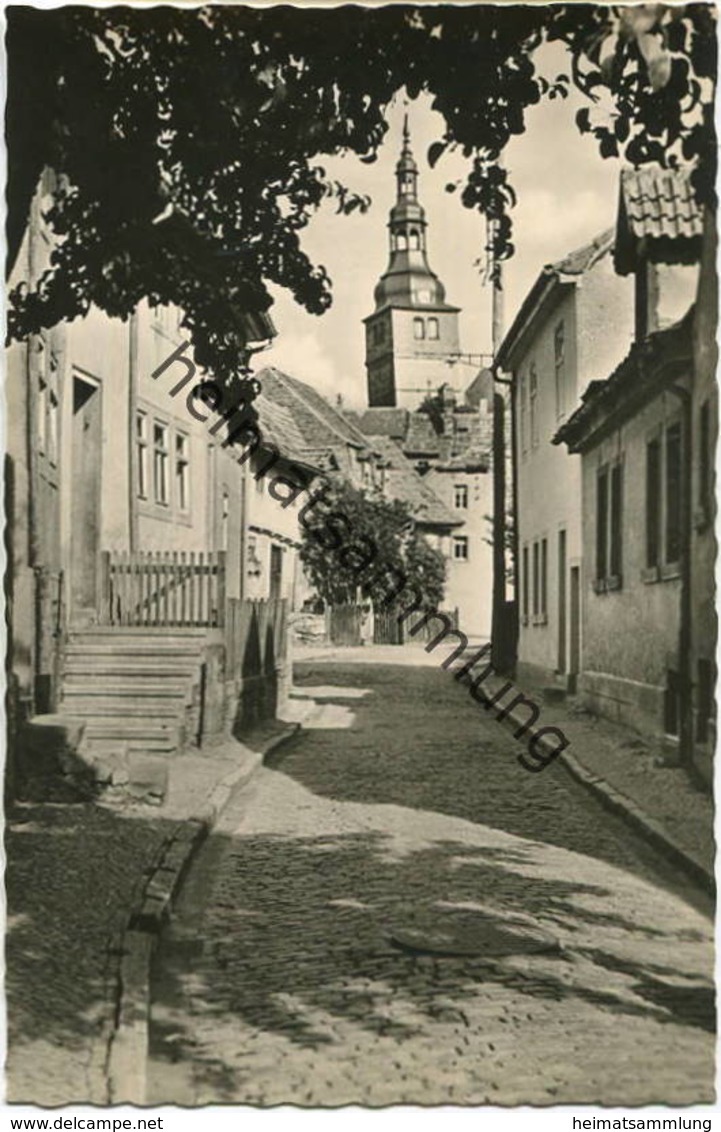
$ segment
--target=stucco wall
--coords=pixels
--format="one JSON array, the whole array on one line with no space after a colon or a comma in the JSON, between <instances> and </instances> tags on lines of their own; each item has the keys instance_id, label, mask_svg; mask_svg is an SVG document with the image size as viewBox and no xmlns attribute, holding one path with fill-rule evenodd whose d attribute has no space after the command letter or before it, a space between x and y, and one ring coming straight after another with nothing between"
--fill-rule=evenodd
<instances>
[{"instance_id":1,"label":"stucco wall","mask_svg":"<svg viewBox=\"0 0 721 1132\"><path fill-rule=\"evenodd\" d=\"M490 537L490 525L484 517L493 513L493 481L491 473L470 473L432 469L427 476L428 484L443 501L454 516L465 521L463 527L455 529L453 533L468 538L468 559L464 561L453 558L453 538L444 542L450 541L450 555L447 562L447 576L443 608L459 609L459 627L470 637L490 637L492 606L492 548L485 540ZM456 485L466 485L468 489L468 508L460 509L455 508L454 490Z\"/></svg>"},{"instance_id":2,"label":"stucco wall","mask_svg":"<svg viewBox=\"0 0 721 1132\"><path fill-rule=\"evenodd\" d=\"M73 375L94 379L100 386L102 429L101 478L100 487L101 549L113 550L127 548L129 524L128 436L129 418L128 385L129 324L108 317L96 308L91 308L85 318L76 320L68 325L65 358L65 395L62 407L62 456L63 464L62 545L67 569L70 564L70 520L72 501L78 486L75 482L72 460L73 395L72 388Z\"/></svg>"},{"instance_id":3,"label":"stucco wall","mask_svg":"<svg viewBox=\"0 0 721 1132\"><path fill-rule=\"evenodd\" d=\"M536 328L514 360L514 401L518 459L519 637L519 661L550 676L557 670L559 658L559 532L566 531L566 668L571 651L570 570L580 568L583 583L581 520L581 458L550 442L563 421L575 410L589 381L607 378L629 351L633 329L633 283L614 274L610 254L605 255L572 286L563 286L540 313ZM528 547L529 574L532 571L532 544L547 539L547 614L545 623L534 623L532 611L532 577L528 580L529 618L524 624L521 579L524 546ZM554 336L559 323L564 322L565 359L565 403L560 413L556 397ZM538 446L531 446L528 383L531 363L537 367ZM525 453L521 437L521 380L525 383L526 413ZM583 650L583 629L580 635Z\"/></svg>"},{"instance_id":4,"label":"stucco wall","mask_svg":"<svg viewBox=\"0 0 721 1132\"><path fill-rule=\"evenodd\" d=\"M395 392L397 405L413 409L419 406L428 392L434 393L442 384L454 380L454 369L445 362L448 357L459 352L459 322L457 312L418 310L392 310ZM414 338L414 317L422 318L427 322L430 317L438 319L439 335L438 340Z\"/></svg>"},{"instance_id":5,"label":"stucco wall","mask_svg":"<svg viewBox=\"0 0 721 1132\"><path fill-rule=\"evenodd\" d=\"M583 478L584 554L587 567L582 594L584 635L582 688L597 709L656 734L663 733L663 697L667 670L678 666L680 580L678 574L665 580L649 582L644 580L646 545L646 442L655 429L680 419L680 402L671 392L659 396L631 420L583 457ZM596 482L599 466L620 457L623 463L623 485L622 586L619 590L598 594L593 589L596 543Z\"/></svg>"},{"instance_id":6,"label":"stucco wall","mask_svg":"<svg viewBox=\"0 0 721 1132\"><path fill-rule=\"evenodd\" d=\"M715 661L718 626L715 577L717 546L715 527L717 512L715 501L718 430L718 388L716 374L718 359L717 337L718 323L718 280L716 268L717 243L714 217L708 212L705 218L705 229L693 339L694 359L694 388L692 406L692 427L694 459L692 473L692 494L694 510L694 525L691 561L692 591L692 662L694 677L698 680L698 661ZM702 438L700 432L701 408L705 403L709 406L710 426L708 439L711 473L708 509L704 509L700 484ZM710 729L705 741L697 742L694 755L697 765L706 779L710 781L712 776L712 759L715 737L715 727ZM698 686L694 703L698 706Z\"/></svg>"},{"instance_id":7,"label":"stucco wall","mask_svg":"<svg viewBox=\"0 0 721 1132\"><path fill-rule=\"evenodd\" d=\"M600 259L576 287L577 333L577 400L591 380L605 380L624 358L632 345L634 334L634 276L624 277L615 274L610 251Z\"/></svg>"},{"instance_id":8,"label":"stucco wall","mask_svg":"<svg viewBox=\"0 0 721 1132\"><path fill-rule=\"evenodd\" d=\"M518 461L518 524L519 576L524 562L523 548L528 547L529 574L532 568L532 546L545 538L548 544L547 575L547 618L545 623L534 623L532 611L532 577L528 579L529 619L524 623L522 601L519 607L519 661L550 673L556 670L558 659L558 531L566 530L568 565L579 565L581 550L580 519L580 457L569 455L565 448L552 445L551 441L561 421L556 412L554 349L555 328L562 320L565 327L567 391L567 406L570 411L577 403L576 293L569 289L546 313L546 317L518 360L514 392ZM530 440L529 373L532 362L536 365L537 381L538 445L533 447ZM520 381L525 385L526 409L526 443L521 441ZM522 578L518 594L523 594Z\"/></svg>"}]
</instances>

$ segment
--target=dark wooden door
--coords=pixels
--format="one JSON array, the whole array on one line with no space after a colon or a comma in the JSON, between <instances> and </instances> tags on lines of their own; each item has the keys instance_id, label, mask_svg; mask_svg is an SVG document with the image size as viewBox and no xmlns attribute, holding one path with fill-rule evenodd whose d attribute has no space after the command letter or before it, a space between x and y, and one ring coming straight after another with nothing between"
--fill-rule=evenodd
<instances>
[{"instance_id":1,"label":"dark wooden door","mask_svg":"<svg viewBox=\"0 0 721 1132\"><path fill-rule=\"evenodd\" d=\"M100 385L76 375L73 379L71 518L71 580L70 589L71 615L74 623L88 624L97 621L99 592L100 511L102 426Z\"/></svg>"},{"instance_id":2,"label":"dark wooden door","mask_svg":"<svg viewBox=\"0 0 721 1132\"><path fill-rule=\"evenodd\" d=\"M283 555L282 548L276 545L271 545L270 552L269 596L272 601L281 597Z\"/></svg>"},{"instance_id":3,"label":"dark wooden door","mask_svg":"<svg viewBox=\"0 0 721 1132\"><path fill-rule=\"evenodd\" d=\"M559 530L558 535L558 647L557 670L560 675L566 673L567 657L567 593L566 589L567 571L566 530Z\"/></svg>"},{"instance_id":4,"label":"dark wooden door","mask_svg":"<svg viewBox=\"0 0 721 1132\"><path fill-rule=\"evenodd\" d=\"M573 692L576 690L577 678L580 671L581 655L580 566L573 566L570 571L570 632L569 669L569 690Z\"/></svg>"}]
</instances>

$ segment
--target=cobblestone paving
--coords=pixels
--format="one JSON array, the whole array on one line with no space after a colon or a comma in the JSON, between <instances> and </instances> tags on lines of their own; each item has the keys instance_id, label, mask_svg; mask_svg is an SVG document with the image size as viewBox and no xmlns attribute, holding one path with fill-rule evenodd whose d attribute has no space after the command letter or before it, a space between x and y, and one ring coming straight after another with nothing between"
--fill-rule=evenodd
<instances>
[{"instance_id":1,"label":"cobblestone paving","mask_svg":"<svg viewBox=\"0 0 721 1132\"><path fill-rule=\"evenodd\" d=\"M124 928L136 884L167 833L169 825L155 814L152 821L138 814L123 816L97 805L26 804L15 807L6 827L6 887L8 906L5 947L8 1032L6 1087L8 1101L50 1105L84 1101L103 1104L107 1099L104 1063L112 1016L116 959L111 949L114 938Z\"/></svg>"},{"instance_id":2,"label":"cobblestone paving","mask_svg":"<svg viewBox=\"0 0 721 1132\"><path fill-rule=\"evenodd\" d=\"M342 669L317 664L304 670L309 685L336 685L323 693L327 705L311 729L279 754L227 812L191 879L156 972L149 1102L337 1105L344 1104L691 1103L713 1099L713 1010L711 928L708 920L673 893L654 884L654 856L559 771L530 775L516 764L517 744L441 672L364 666ZM542 928L557 938L559 950L533 955L439 957L398 948L404 933L465 924L471 939L482 921Z\"/></svg>"}]
</instances>

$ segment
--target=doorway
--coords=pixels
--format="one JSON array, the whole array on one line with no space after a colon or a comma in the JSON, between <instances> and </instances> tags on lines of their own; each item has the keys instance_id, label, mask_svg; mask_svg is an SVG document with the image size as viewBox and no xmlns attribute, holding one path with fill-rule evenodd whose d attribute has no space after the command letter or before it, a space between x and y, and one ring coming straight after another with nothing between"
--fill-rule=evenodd
<instances>
[{"instance_id":1,"label":"doorway","mask_svg":"<svg viewBox=\"0 0 721 1132\"><path fill-rule=\"evenodd\" d=\"M280 546L272 544L270 550L269 596L270 600L275 600L281 597L283 552Z\"/></svg>"},{"instance_id":2,"label":"doorway","mask_svg":"<svg viewBox=\"0 0 721 1132\"><path fill-rule=\"evenodd\" d=\"M570 643L568 689L572 693L576 692L578 675L580 671L580 661L581 645L580 636L581 632L580 613L580 566L572 566L570 572Z\"/></svg>"},{"instance_id":3,"label":"doorway","mask_svg":"<svg viewBox=\"0 0 721 1132\"><path fill-rule=\"evenodd\" d=\"M73 375L71 494L70 596L72 621L77 624L92 624L98 620L100 529L101 515L102 423L100 385L92 379Z\"/></svg>"},{"instance_id":4,"label":"doorway","mask_svg":"<svg viewBox=\"0 0 721 1132\"><path fill-rule=\"evenodd\" d=\"M563 529L558 531L558 635L557 672L562 675L566 673L567 659L567 595L566 586L567 564L567 531Z\"/></svg>"}]
</instances>

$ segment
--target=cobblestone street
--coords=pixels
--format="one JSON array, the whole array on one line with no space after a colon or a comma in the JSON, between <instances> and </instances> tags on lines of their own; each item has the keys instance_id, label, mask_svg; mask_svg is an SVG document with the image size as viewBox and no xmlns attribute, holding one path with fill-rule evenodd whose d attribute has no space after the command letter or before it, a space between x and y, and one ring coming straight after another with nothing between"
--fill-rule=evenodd
<instances>
[{"instance_id":1,"label":"cobblestone street","mask_svg":"<svg viewBox=\"0 0 721 1132\"><path fill-rule=\"evenodd\" d=\"M713 1098L712 924L679 893L695 896L639 838L570 779L559 764L531 775L516 763L520 745L438 668L314 662L300 666L297 680L323 704L299 737L281 749L228 809L193 869L155 967L148 1102L336 1105L406 1103L506 1104L702 1102ZM552 936L548 950L485 955L478 935L489 923L522 939ZM467 954L430 955L423 944L447 931Z\"/></svg>"}]
</instances>

